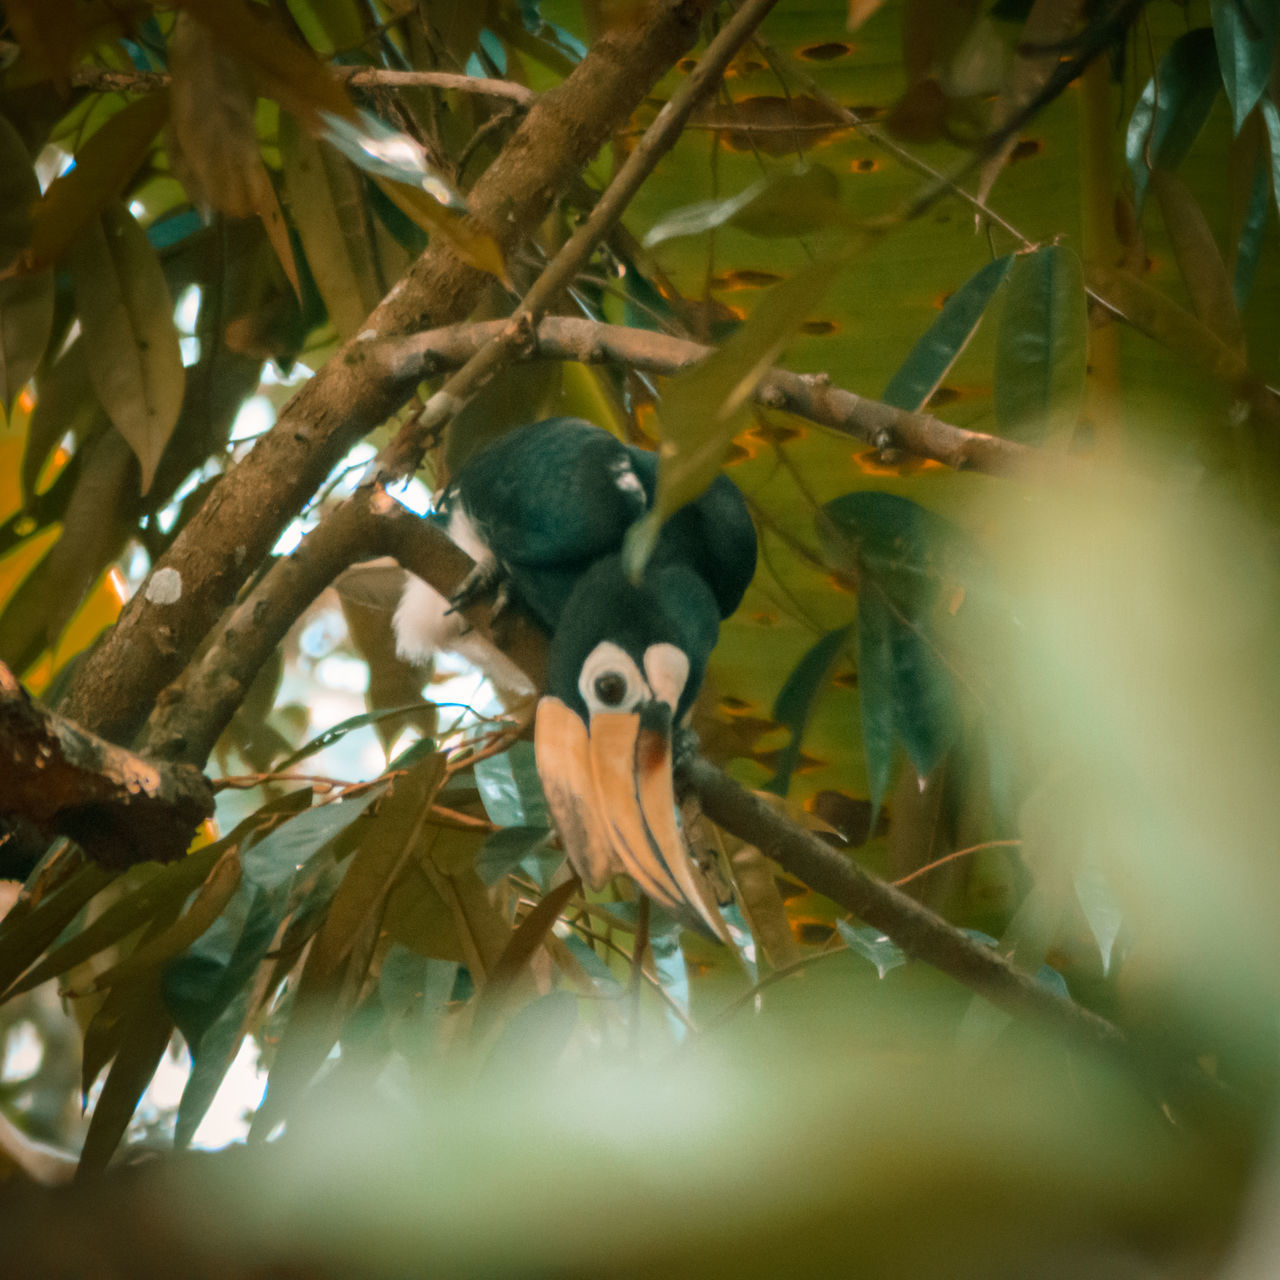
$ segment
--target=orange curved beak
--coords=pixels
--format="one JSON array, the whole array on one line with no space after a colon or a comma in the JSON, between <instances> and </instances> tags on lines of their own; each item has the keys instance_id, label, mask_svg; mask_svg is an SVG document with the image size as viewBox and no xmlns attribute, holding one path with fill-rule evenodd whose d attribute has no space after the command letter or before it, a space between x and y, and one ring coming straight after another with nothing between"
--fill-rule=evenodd
<instances>
[{"instance_id":1,"label":"orange curved beak","mask_svg":"<svg viewBox=\"0 0 1280 1280\"><path fill-rule=\"evenodd\" d=\"M616 872L626 872L651 899L679 913L692 909L719 940L729 943L729 933L710 890L694 862L676 821L669 732L644 725L638 712L603 712L592 715L589 726L559 698L544 696L539 703L535 725L535 754L545 793L571 865L591 888L600 889Z\"/></svg>"}]
</instances>

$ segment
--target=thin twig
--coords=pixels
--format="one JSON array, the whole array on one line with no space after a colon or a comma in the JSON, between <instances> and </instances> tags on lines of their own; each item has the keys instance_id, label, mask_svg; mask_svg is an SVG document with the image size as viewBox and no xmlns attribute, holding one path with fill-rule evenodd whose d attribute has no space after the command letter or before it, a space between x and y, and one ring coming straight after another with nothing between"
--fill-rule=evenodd
<instances>
[{"instance_id":1,"label":"thin twig","mask_svg":"<svg viewBox=\"0 0 1280 1280\"><path fill-rule=\"evenodd\" d=\"M1020 847L1023 842L1019 839L1006 839L983 842L948 854L918 868L907 875L892 882L896 887L900 887L944 865L983 850L1004 847Z\"/></svg>"},{"instance_id":2,"label":"thin twig","mask_svg":"<svg viewBox=\"0 0 1280 1280\"><path fill-rule=\"evenodd\" d=\"M417 452L412 443L424 439L457 413L463 403L530 339L539 320L585 266L592 252L617 220L663 155L675 144L694 109L714 87L734 56L778 0L747 0L708 46L690 76L681 84L646 131L586 219L563 246L525 296L518 310L502 324L502 328L431 396L422 410L370 466L384 471L390 464L400 466Z\"/></svg>"}]
</instances>

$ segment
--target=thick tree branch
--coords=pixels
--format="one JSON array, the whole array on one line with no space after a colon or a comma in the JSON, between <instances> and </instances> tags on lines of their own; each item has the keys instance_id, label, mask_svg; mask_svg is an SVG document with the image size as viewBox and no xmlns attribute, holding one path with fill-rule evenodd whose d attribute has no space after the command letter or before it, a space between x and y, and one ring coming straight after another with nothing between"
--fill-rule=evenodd
<instances>
[{"instance_id":1,"label":"thick tree branch","mask_svg":"<svg viewBox=\"0 0 1280 1280\"><path fill-rule=\"evenodd\" d=\"M368 335L391 336L458 320L475 304L489 278L461 261L439 237L370 316L361 336L347 342L283 409L276 424L214 490L125 609L111 634L81 663L66 702L67 713L108 737L127 741L142 725L158 692L178 675L203 637L286 526L350 446L400 406L404 389L388 381L365 353ZM565 83L539 97L518 129L469 194L469 222L508 253L533 231L554 201L695 38L701 10L698 4L655 0L637 18L602 35Z\"/></svg>"},{"instance_id":2,"label":"thick tree branch","mask_svg":"<svg viewBox=\"0 0 1280 1280\"><path fill-rule=\"evenodd\" d=\"M386 494L379 484L366 483L349 499L330 509L290 556L280 558L216 630L204 652L159 697L139 745L154 757L202 766L270 653L280 644L296 619L337 576L355 562L389 554L448 597L458 588L474 563L438 526L422 520ZM544 663L545 636L533 622L517 614L504 624L502 649L535 684L540 683ZM488 636L490 605L481 600L465 611L466 622Z\"/></svg>"},{"instance_id":3,"label":"thick tree branch","mask_svg":"<svg viewBox=\"0 0 1280 1280\"><path fill-rule=\"evenodd\" d=\"M643 135L589 215L550 262L503 328L446 381L405 429L415 441L425 441L459 410L462 404L525 344L531 331L585 265L597 245L616 222L662 156L672 148L698 105L710 94L737 53L749 39L777 0L746 0L714 38L687 79L678 88Z\"/></svg>"},{"instance_id":4,"label":"thick tree branch","mask_svg":"<svg viewBox=\"0 0 1280 1280\"><path fill-rule=\"evenodd\" d=\"M59 834L73 838L91 858L108 867L122 867L146 860L170 860L184 855L196 826L213 812L213 795L207 780L193 767L154 762L105 741L42 707L28 693L5 665L0 662L0 815L13 815L36 824L46 835Z\"/></svg>"},{"instance_id":5,"label":"thick tree branch","mask_svg":"<svg viewBox=\"0 0 1280 1280\"><path fill-rule=\"evenodd\" d=\"M1060 997L1012 965L991 948L976 943L964 933L905 893L879 880L749 792L704 758L696 757L686 767L685 776L698 795L705 815L729 832L749 842L784 869L849 912L882 930L910 955L946 973L1010 1013L1066 1028L1073 1036L1095 1047L1117 1048L1126 1040L1117 1027L1081 1006Z\"/></svg>"},{"instance_id":6,"label":"thick tree branch","mask_svg":"<svg viewBox=\"0 0 1280 1280\"><path fill-rule=\"evenodd\" d=\"M1029 475L1044 464L1044 455L1032 446L956 426L925 414L908 412L831 385L824 375L802 375L775 368L764 377L756 389L756 400L769 407L783 409L886 450L895 449L937 460L953 468L999 475ZM544 358L616 364L661 374L673 374L707 356L713 349L695 342L655 332L567 317L546 317L513 354L524 359ZM370 356L386 363L387 377L408 384L464 363L503 332L510 321L501 320L434 330L373 345Z\"/></svg>"}]
</instances>

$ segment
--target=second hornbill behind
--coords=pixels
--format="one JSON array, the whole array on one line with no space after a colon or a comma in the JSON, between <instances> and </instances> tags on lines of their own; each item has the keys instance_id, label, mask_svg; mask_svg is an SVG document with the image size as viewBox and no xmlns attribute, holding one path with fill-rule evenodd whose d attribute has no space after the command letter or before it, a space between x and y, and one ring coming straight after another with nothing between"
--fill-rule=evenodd
<instances>
[{"instance_id":1,"label":"second hornbill behind","mask_svg":"<svg viewBox=\"0 0 1280 1280\"><path fill-rule=\"evenodd\" d=\"M440 496L436 517L478 564L459 596L492 586L529 609L551 632L546 687L537 709L535 743L538 772L570 863L586 883L597 890L616 872L626 872L651 899L683 915L691 909L722 940L728 936L715 899L691 856L677 821L672 774L672 734L690 712L721 622L735 610L755 571L756 535L740 491L724 476L665 522L641 579L633 584L623 569L621 550L625 532L654 503L658 455L623 443L602 429L579 419L554 418L512 431L469 458ZM437 593L411 575L394 618L398 649L416 660L448 644L446 612Z\"/></svg>"}]
</instances>

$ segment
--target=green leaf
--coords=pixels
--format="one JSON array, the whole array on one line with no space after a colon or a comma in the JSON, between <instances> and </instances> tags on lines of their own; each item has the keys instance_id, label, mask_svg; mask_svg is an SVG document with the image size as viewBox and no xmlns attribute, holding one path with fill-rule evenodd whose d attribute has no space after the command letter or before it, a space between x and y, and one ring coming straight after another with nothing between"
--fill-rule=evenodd
<instances>
[{"instance_id":1,"label":"green leaf","mask_svg":"<svg viewBox=\"0 0 1280 1280\"><path fill-rule=\"evenodd\" d=\"M485 841L476 860L475 867L477 873L485 884L491 886L496 884L530 854L542 846L549 833L548 827L519 825L506 827L490 835Z\"/></svg>"},{"instance_id":2,"label":"green leaf","mask_svg":"<svg viewBox=\"0 0 1280 1280\"><path fill-rule=\"evenodd\" d=\"M576 877L571 877L543 896L512 933L480 993L473 1021L473 1033L481 1038L492 1026L514 985L555 924L568 901L581 887Z\"/></svg>"},{"instance_id":3,"label":"green leaf","mask_svg":"<svg viewBox=\"0 0 1280 1280\"><path fill-rule=\"evenodd\" d=\"M142 492L148 491L182 406L185 378L178 336L173 323L173 305L160 263L142 228L123 205L115 202L104 209L99 224L88 227L71 248L69 258L89 374L104 409L136 455L142 469Z\"/></svg>"},{"instance_id":4,"label":"green leaf","mask_svg":"<svg viewBox=\"0 0 1280 1280\"><path fill-rule=\"evenodd\" d=\"M895 373L882 397L885 402L911 412L917 412L928 400L973 336L991 299L1009 274L1015 255L1009 254L986 264L948 298L939 316L915 345L904 363Z\"/></svg>"},{"instance_id":5,"label":"green leaf","mask_svg":"<svg viewBox=\"0 0 1280 1280\"><path fill-rule=\"evenodd\" d=\"M444 756L437 753L399 777L372 820L362 829L360 845L351 859L326 916L312 942L269 1079L269 1090L254 1123L254 1133L270 1128L319 1067L340 1034L343 1022L354 1006L371 962L389 895L413 858L421 853L428 811L444 775Z\"/></svg>"},{"instance_id":6,"label":"green leaf","mask_svg":"<svg viewBox=\"0 0 1280 1280\"><path fill-rule=\"evenodd\" d=\"M751 398L756 386L821 297L848 256L848 250L835 259L820 259L792 278L774 287L754 308L746 323L721 347L668 382L658 408L662 444L656 498L649 512L629 530L623 551L624 563L634 578L642 572L664 520L704 492L721 468L732 440L749 422Z\"/></svg>"},{"instance_id":7,"label":"green leaf","mask_svg":"<svg viewBox=\"0 0 1280 1280\"><path fill-rule=\"evenodd\" d=\"M946 520L901 496L873 491L848 493L826 504L829 549L838 563L853 558L859 584L858 625L858 682L870 796L877 811L888 784L894 734L900 735L916 769L926 777L954 736L956 721L954 681L941 657L936 631L939 600L945 586L964 587L979 580L979 564L963 534Z\"/></svg>"},{"instance_id":8,"label":"green leaf","mask_svg":"<svg viewBox=\"0 0 1280 1280\"><path fill-rule=\"evenodd\" d=\"M1018 257L1012 268L998 335L995 362L995 412L1002 435L1034 442L1073 430L1084 392L1088 322L1085 291L1079 259L1069 250L1056 244Z\"/></svg>"},{"instance_id":9,"label":"green leaf","mask_svg":"<svg viewBox=\"0 0 1280 1280\"><path fill-rule=\"evenodd\" d=\"M1280 12L1274 0L1212 0L1211 11L1219 64L1223 83L1233 110L1234 130L1238 132L1267 85L1275 49Z\"/></svg>"},{"instance_id":10,"label":"green leaf","mask_svg":"<svg viewBox=\"0 0 1280 1280\"><path fill-rule=\"evenodd\" d=\"M846 626L827 633L809 649L789 675L778 695L772 713L773 720L787 727L791 734L790 740L780 755L776 774L762 788L784 796L789 787L792 774L799 760L803 735L816 697L849 637L852 627Z\"/></svg>"},{"instance_id":11,"label":"green leaf","mask_svg":"<svg viewBox=\"0 0 1280 1280\"><path fill-rule=\"evenodd\" d=\"M574 995L565 991L554 991L523 1006L507 1023L489 1055L485 1068L487 1072L512 1073L522 1078L552 1070L566 1049L578 1019L578 1001Z\"/></svg>"},{"instance_id":12,"label":"green leaf","mask_svg":"<svg viewBox=\"0 0 1280 1280\"><path fill-rule=\"evenodd\" d=\"M180 918L166 929L118 963L97 976L93 989L98 990L144 976L149 970L157 969L197 940L218 918L237 890L241 877L240 864L234 850L228 850L214 866Z\"/></svg>"},{"instance_id":13,"label":"green leaf","mask_svg":"<svg viewBox=\"0 0 1280 1280\"><path fill-rule=\"evenodd\" d=\"M550 828L551 820L538 776L532 743L519 742L506 752L477 761L474 767L475 778L488 819L499 827L535 827Z\"/></svg>"},{"instance_id":14,"label":"green leaf","mask_svg":"<svg viewBox=\"0 0 1280 1280\"><path fill-rule=\"evenodd\" d=\"M873 811L872 828L887 789L892 765L894 736L894 693L892 635L892 620L886 600L879 594L865 593L860 597L857 618L858 638L858 684L862 732L870 798Z\"/></svg>"},{"instance_id":15,"label":"green leaf","mask_svg":"<svg viewBox=\"0 0 1280 1280\"><path fill-rule=\"evenodd\" d=\"M894 723L917 773L923 778L930 775L955 737L957 725L954 690L951 678L930 638L898 617L891 617L889 625L893 670Z\"/></svg>"},{"instance_id":16,"label":"green leaf","mask_svg":"<svg viewBox=\"0 0 1280 1280\"><path fill-rule=\"evenodd\" d=\"M310 808L282 824L246 849L242 855L242 868L245 878L260 889L271 890L291 880L302 864L350 826L386 788L372 788L360 796Z\"/></svg>"},{"instance_id":17,"label":"green leaf","mask_svg":"<svg viewBox=\"0 0 1280 1280\"><path fill-rule=\"evenodd\" d=\"M42 269L29 274L0 279L0 407L7 411L20 390L30 378L45 351L52 331L54 300L54 280L52 270ZM30 208L41 199L39 186L27 151L18 132L5 116L0 115L0 269L11 264L31 238Z\"/></svg>"},{"instance_id":18,"label":"green leaf","mask_svg":"<svg viewBox=\"0 0 1280 1280\"><path fill-rule=\"evenodd\" d=\"M853 926L844 920L836 920L836 929L851 951L863 956L876 967L879 977L883 979L888 972L905 964L906 956L899 945L872 926Z\"/></svg>"},{"instance_id":19,"label":"green leaf","mask_svg":"<svg viewBox=\"0 0 1280 1280\"><path fill-rule=\"evenodd\" d=\"M250 994L248 988L242 988L192 1048L192 1067L179 1102L174 1131L174 1147L181 1150L189 1146L238 1051L243 1038L243 1025L248 1012Z\"/></svg>"},{"instance_id":20,"label":"green leaf","mask_svg":"<svg viewBox=\"0 0 1280 1280\"><path fill-rule=\"evenodd\" d=\"M1269 180L1270 166L1263 160L1255 165L1250 194L1239 233L1232 283L1233 299L1238 310L1246 306L1255 282L1269 219L1270 197L1272 185Z\"/></svg>"},{"instance_id":21,"label":"green leaf","mask_svg":"<svg viewBox=\"0 0 1280 1280\"><path fill-rule=\"evenodd\" d=\"M1125 144L1126 156L1134 184L1136 203L1141 210L1151 167L1176 170L1203 126L1222 84L1217 68L1213 29L1205 27L1189 31L1174 41L1159 63L1156 76L1149 80L1130 118Z\"/></svg>"},{"instance_id":22,"label":"green leaf","mask_svg":"<svg viewBox=\"0 0 1280 1280\"><path fill-rule=\"evenodd\" d=\"M729 198L704 201L678 209L655 224L646 235L643 244L648 248L674 238L701 234L720 226L731 225L754 235L771 238L800 236L825 228L845 215L839 197L839 183L834 173L821 164L802 164L759 180L738 194Z\"/></svg>"},{"instance_id":23,"label":"green leaf","mask_svg":"<svg viewBox=\"0 0 1280 1280\"><path fill-rule=\"evenodd\" d=\"M1270 147L1272 187L1278 211L1280 209L1280 112L1271 97L1267 96L1261 101L1261 109L1267 131Z\"/></svg>"}]
</instances>

